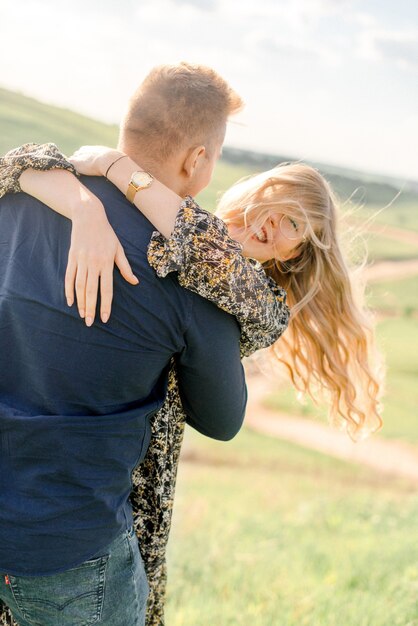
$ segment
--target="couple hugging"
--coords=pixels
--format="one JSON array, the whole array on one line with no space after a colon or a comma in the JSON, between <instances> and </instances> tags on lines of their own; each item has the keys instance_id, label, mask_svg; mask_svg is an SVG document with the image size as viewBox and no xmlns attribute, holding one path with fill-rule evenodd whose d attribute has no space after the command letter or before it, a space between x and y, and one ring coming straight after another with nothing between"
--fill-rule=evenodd
<instances>
[{"instance_id":1,"label":"couple hugging","mask_svg":"<svg viewBox=\"0 0 418 626\"><path fill-rule=\"evenodd\" d=\"M121 125L118 149L84 148L68 159L52 144L25 144L0 159L0 496L0 625L74 626L95 623L105 626L163 625L166 578L165 551L169 534L178 461L185 423L213 439L228 440L238 433L244 417L247 393L241 358L268 347L268 356L286 372L297 389L314 396L324 391L333 421L342 424L353 440L379 428L379 383L374 355L374 332L338 240L338 214L332 191L318 171L302 163L282 165L238 182L220 199L215 216L198 206L192 198L208 185L221 150L228 118L243 106L239 96L212 68L183 64L154 68L135 92Z\"/></svg>"}]
</instances>

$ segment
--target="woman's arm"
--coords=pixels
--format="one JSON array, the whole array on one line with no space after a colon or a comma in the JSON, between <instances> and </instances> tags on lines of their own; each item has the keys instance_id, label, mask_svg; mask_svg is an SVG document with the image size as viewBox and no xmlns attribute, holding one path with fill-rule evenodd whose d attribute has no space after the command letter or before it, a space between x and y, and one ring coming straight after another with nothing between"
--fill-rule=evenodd
<instances>
[{"instance_id":1,"label":"woman's arm","mask_svg":"<svg viewBox=\"0 0 418 626\"><path fill-rule=\"evenodd\" d=\"M58 213L72 220L73 224L70 250L65 280L65 294L69 306L73 305L75 288L79 312L89 326L93 323L96 309L98 283L100 278L101 318L104 323L110 316L113 293L113 268L115 263L123 277L132 284L138 284L138 280L134 275L120 243L108 221L102 203L76 177L77 172L74 167L58 149L54 143L47 144L26 144L9 152L0 159L0 198L7 193L26 192L44 203Z\"/></svg>"},{"instance_id":2,"label":"woman's arm","mask_svg":"<svg viewBox=\"0 0 418 626\"><path fill-rule=\"evenodd\" d=\"M108 221L102 204L97 197L72 174L63 170L40 172L29 168L20 175L20 185L22 190L37 198L58 213L72 220L71 242L65 278L65 294L69 307L74 303L74 289L75 289L79 313L89 327L93 324L96 310L98 287L100 280L100 317L105 324L110 317L113 294L113 274L114 264L118 267L123 277L131 284L138 284L138 279L133 273L122 246Z\"/></svg>"},{"instance_id":3,"label":"woman's arm","mask_svg":"<svg viewBox=\"0 0 418 626\"><path fill-rule=\"evenodd\" d=\"M21 191L19 178L24 170L31 168L42 171L58 169L61 170L67 170L77 175L77 173L74 167L58 149L56 145L52 143L41 144L27 143L19 147L8 152L3 156L0 157L0 198L7 193L17 193Z\"/></svg>"}]
</instances>

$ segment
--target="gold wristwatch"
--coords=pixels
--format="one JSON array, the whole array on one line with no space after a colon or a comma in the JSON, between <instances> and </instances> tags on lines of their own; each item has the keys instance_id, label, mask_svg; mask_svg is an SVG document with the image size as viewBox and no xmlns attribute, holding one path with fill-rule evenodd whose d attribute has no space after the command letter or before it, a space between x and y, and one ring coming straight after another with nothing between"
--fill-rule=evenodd
<instances>
[{"instance_id":1,"label":"gold wristwatch","mask_svg":"<svg viewBox=\"0 0 418 626\"><path fill-rule=\"evenodd\" d=\"M138 191L148 188L152 183L154 179L152 175L145 171L137 171L132 174L131 178L126 194L126 198L132 203L134 203L135 196Z\"/></svg>"}]
</instances>

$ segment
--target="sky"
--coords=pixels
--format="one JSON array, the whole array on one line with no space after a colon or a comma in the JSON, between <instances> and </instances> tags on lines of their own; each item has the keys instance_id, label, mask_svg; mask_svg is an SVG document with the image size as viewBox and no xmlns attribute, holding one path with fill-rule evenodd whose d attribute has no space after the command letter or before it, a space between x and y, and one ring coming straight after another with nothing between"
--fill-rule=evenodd
<instances>
[{"instance_id":1,"label":"sky","mask_svg":"<svg viewBox=\"0 0 418 626\"><path fill-rule=\"evenodd\" d=\"M418 180L418 1L412 0L213 0L0 0L0 85L107 122L119 123L131 94L154 65L186 61L213 66L239 93L246 102L246 109L228 125L226 145L345 166L356 169Z\"/></svg>"}]
</instances>

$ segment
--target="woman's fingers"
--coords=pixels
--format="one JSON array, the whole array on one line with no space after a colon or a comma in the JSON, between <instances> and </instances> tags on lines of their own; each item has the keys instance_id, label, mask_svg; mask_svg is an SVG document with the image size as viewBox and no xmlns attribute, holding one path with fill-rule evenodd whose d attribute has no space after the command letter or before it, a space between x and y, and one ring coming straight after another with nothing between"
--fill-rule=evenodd
<instances>
[{"instance_id":1,"label":"woman's fingers","mask_svg":"<svg viewBox=\"0 0 418 626\"><path fill-rule=\"evenodd\" d=\"M107 266L100 274L100 297L101 301L100 310L100 316L103 323L107 322L110 316L113 296L113 263Z\"/></svg>"},{"instance_id":2,"label":"woman's fingers","mask_svg":"<svg viewBox=\"0 0 418 626\"><path fill-rule=\"evenodd\" d=\"M74 290L80 316L85 319L86 326L91 326L95 319L100 279L100 317L103 323L107 322L111 313L113 294L113 274L114 264L116 264L124 279L134 286L139 283L138 278L134 275L121 245L112 229L106 224L104 231L96 226L92 236L88 227L73 229L73 240L65 277L65 293L68 305L72 306L74 302ZM98 239L99 243L94 246L90 242ZM86 238L89 242L85 245Z\"/></svg>"},{"instance_id":3,"label":"woman's fingers","mask_svg":"<svg viewBox=\"0 0 418 626\"><path fill-rule=\"evenodd\" d=\"M85 322L87 326L91 326L93 324L95 316L97 301L98 290L99 276L99 271L93 267L89 267L87 272L85 292Z\"/></svg>"},{"instance_id":4,"label":"woman's fingers","mask_svg":"<svg viewBox=\"0 0 418 626\"><path fill-rule=\"evenodd\" d=\"M86 265L78 264L75 281L75 288L77 301L77 305L80 317L85 318L86 304L86 297L87 269Z\"/></svg>"},{"instance_id":5,"label":"woman's fingers","mask_svg":"<svg viewBox=\"0 0 418 626\"><path fill-rule=\"evenodd\" d=\"M114 149L103 146L84 146L78 150L68 159L80 174L95 175L97 176L104 175L110 164L119 156L124 156L124 154Z\"/></svg>"},{"instance_id":6,"label":"woman's fingers","mask_svg":"<svg viewBox=\"0 0 418 626\"><path fill-rule=\"evenodd\" d=\"M100 275L100 296L101 304L100 311L101 319L105 324L110 317L113 294L113 262L108 264L103 269L98 270L96 264L84 265L77 265L74 261L69 261L67 268L65 280L65 293L68 305L71 306L74 301L74 285L75 287L78 311L81 317L84 318L87 326L91 326L94 321L96 310L99 281Z\"/></svg>"},{"instance_id":7,"label":"woman's fingers","mask_svg":"<svg viewBox=\"0 0 418 626\"><path fill-rule=\"evenodd\" d=\"M115 257L115 263L124 279L131 284L137 285L139 282L138 278L133 274L132 269L126 256L122 246L119 242L118 244Z\"/></svg>"},{"instance_id":8,"label":"woman's fingers","mask_svg":"<svg viewBox=\"0 0 418 626\"><path fill-rule=\"evenodd\" d=\"M65 295L67 302L68 306L72 306L74 302L74 286L76 276L77 268L77 264L73 257L69 255L68 263L67 265L65 277Z\"/></svg>"}]
</instances>

